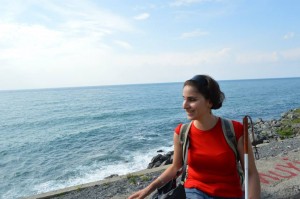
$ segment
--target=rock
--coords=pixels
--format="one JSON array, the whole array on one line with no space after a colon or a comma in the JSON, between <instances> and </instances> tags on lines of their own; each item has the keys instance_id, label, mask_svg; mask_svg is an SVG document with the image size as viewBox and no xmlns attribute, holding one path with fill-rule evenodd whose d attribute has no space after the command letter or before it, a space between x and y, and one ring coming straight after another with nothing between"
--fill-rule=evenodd
<instances>
[{"instance_id":1,"label":"rock","mask_svg":"<svg viewBox=\"0 0 300 199\"><path fill-rule=\"evenodd\" d=\"M170 156L172 156L174 153L174 151L170 151L165 155Z\"/></svg>"},{"instance_id":2,"label":"rock","mask_svg":"<svg viewBox=\"0 0 300 199\"><path fill-rule=\"evenodd\" d=\"M118 174L113 174L111 175L104 178L106 179L113 178L119 176Z\"/></svg>"},{"instance_id":3,"label":"rock","mask_svg":"<svg viewBox=\"0 0 300 199\"><path fill-rule=\"evenodd\" d=\"M258 139L260 140L256 140L251 142L252 144L252 146L256 146L256 145L264 143L264 140L262 139Z\"/></svg>"},{"instance_id":4,"label":"rock","mask_svg":"<svg viewBox=\"0 0 300 199\"><path fill-rule=\"evenodd\" d=\"M173 153L175 152L171 151L163 155L161 154L159 154L152 158L151 162L148 165L147 169L153 168L165 165L171 164L173 161Z\"/></svg>"}]
</instances>

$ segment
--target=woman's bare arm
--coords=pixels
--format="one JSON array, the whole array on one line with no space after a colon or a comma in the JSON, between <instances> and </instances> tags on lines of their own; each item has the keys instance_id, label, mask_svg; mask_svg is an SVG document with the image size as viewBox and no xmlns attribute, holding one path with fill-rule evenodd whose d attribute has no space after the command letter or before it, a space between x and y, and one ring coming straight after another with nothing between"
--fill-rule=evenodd
<instances>
[{"instance_id":1,"label":"woman's bare arm","mask_svg":"<svg viewBox=\"0 0 300 199\"><path fill-rule=\"evenodd\" d=\"M174 178L177 172L182 166L182 145L180 144L179 135L178 136L175 132L173 140L174 142L174 147L173 162L158 178L151 183L145 188L131 195L128 199L142 199L149 195L156 189L160 187L171 180L173 178Z\"/></svg>"}]
</instances>

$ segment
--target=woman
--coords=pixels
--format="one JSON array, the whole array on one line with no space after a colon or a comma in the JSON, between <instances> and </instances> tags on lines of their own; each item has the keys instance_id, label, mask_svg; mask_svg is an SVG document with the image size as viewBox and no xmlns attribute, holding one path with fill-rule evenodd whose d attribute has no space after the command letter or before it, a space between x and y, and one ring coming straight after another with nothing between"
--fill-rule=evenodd
<instances>
[{"instance_id":1,"label":"woman","mask_svg":"<svg viewBox=\"0 0 300 199\"><path fill-rule=\"evenodd\" d=\"M189 137L190 142L188 152L188 164L187 177L184 185L186 192L186 197L190 199L206 199L235 198L243 198L242 188L240 184L240 178L237 169L237 164L235 154L226 141L222 131L221 120L218 116L214 115L211 110L221 108L223 101L225 97L217 82L209 76L205 75L197 75L184 83L183 92L183 107L187 114L188 119L192 121ZM174 139L174 155L172 165L166 170L155 180L145 188L131 195L129 199L139 198L140 199L144 198L173 178L178 170L182 167L182 148L179 138L181 123L175 128ZM248 160L249 164L249 199L256 199L260 198L260 185L259 176L255 164L254 157L251 145L249 144ZM236 121L232 121L235 130L238 152L242 166L244 162L243 155L243 125Z\"/></svg>"}]
</instances>

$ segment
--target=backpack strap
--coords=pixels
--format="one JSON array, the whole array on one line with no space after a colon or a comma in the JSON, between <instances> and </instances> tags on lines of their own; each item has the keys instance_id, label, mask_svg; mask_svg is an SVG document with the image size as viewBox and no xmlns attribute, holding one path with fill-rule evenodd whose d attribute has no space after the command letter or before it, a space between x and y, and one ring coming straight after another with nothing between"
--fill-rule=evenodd
<instances>
[{"instance_id":1,"label":"backpack strap","mask_svg":"<svg viewBox=\"0 0 300 199\"><path fill-rule=\"evenodd\" d=\"M240 177L240 184L243 185L244 181L244 174L243 169L239 161L240 161L240 157L238 152L237 145L236 137L232 121L228 119L222 118L221 117L222 128L224 136L228 144L233 151L235 155L237 164L237 170Z\"/></svg>"},{"instance_id":2,"label":"backpack strap","mask_svg":"<svg viewBox=\"0 0 300 199\"><path fill-rule=\"evenodd\" d=\"M224 118L220 118L221 120L223 133L226 140L228 144L233 151L235 155L237 161L241 160L240 159L239 154L237 148L237 144L236 137L233 125L231 120Z\"/></svg>"},{"instance_id":3,"label":"backpack strap","mask_svg":"<svg viewBox=\"0 0 300 199\"><path fill-rule=\"evenodd\" d=\"M184 185L182 184L184 183L186 179L187 167L188 167L187 162L188 153L189 141L188 136L189 132L192 122L188 123L181 126L180 131L180 143L182 146L182 159L183 163L181 179L180 184Z\"/></svg>"},{"instance_id":4,"label":"backpack strap","mask_svg":"<svg viewBox=\"0 0 300 199\"><path fill-rule=\"evenodd\" d=\"M183 124L180 129L180 143L182 146L182 152L183 162L185 161L185 157L187 153L188 147L186 147L187 143L187 140L189 132L192 122L184 124Z\"/></svg>"}]
</instances>

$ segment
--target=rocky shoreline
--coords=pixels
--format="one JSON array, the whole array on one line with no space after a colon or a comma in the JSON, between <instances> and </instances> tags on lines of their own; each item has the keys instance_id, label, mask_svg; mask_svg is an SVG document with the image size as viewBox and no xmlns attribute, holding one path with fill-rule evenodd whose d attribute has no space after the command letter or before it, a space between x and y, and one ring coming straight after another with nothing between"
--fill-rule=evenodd
<instances>
[{"instance_id":1,"label":"rocky shoreline","mask_svg":"<svg viewBox=\"0 0 300 199\"><path fill-rule=\"evenodd\" d=\"M283 156L285 161L290 160L296 162L295 171L287 171L294 174L289 178L282 174L278 175L283 177L281 178L269 175L276 180L275 181L269 182L263 187L262 196L263 199L272 198L288 198L293 199L300 198L300 157L299 153L300 147L300 109L295 109L283 114L279 120L264 121L260 119L254 123L254 131L259 141L258 148L260 159L257 161L260 171L265 172L267 175L273 165L277 168L278 162L282 162ZM123 176L111 176L104 180L92 183L76 186L50 193L42 194L28 198L28 199L39 198L64 199L80 199L91 198L95 199L122 198L126 198L132 193L145 187L156 178L168 167L166 163L170 163L172 155L172 151L162 155L163 151L159 151L157 156L154 157L148 167L153 169L148 169ZM290 165L294 162L290 162L286 165Z\"/></svg>"}]
</instances>

